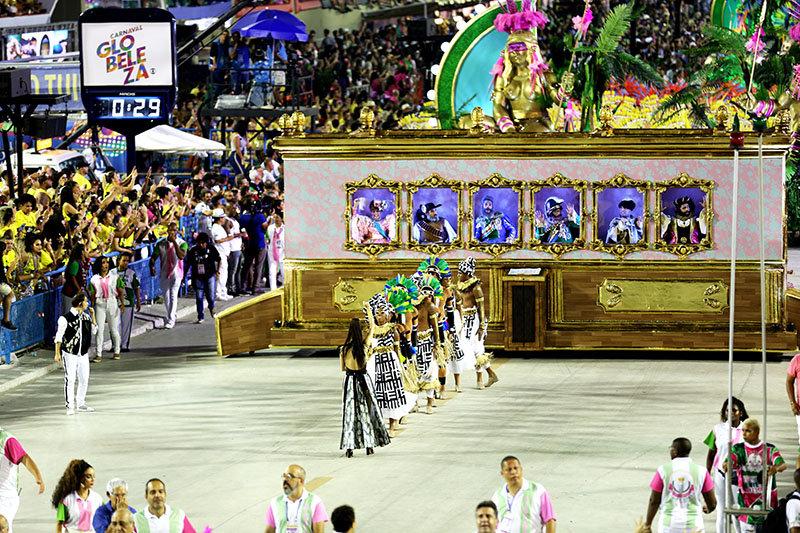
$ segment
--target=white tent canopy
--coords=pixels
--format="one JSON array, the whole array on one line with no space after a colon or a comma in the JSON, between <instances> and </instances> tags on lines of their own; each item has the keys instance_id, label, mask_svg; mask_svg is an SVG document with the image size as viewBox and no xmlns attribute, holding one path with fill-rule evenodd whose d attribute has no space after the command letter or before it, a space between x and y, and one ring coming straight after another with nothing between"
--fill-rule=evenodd
<instances>
[{"instance_id":1,"label":"white tent canopy","mask_svg":"<svg viewBox=\"0 0 800 533\"><path fill-rule=\"evenodd\" d=\"M151 151L176 154L206 156L207 152L220 153L225 151L225 146L221 143L182 131L167 125L160 125L135 136L136 151Z\"/></svg>"}]
</instances>

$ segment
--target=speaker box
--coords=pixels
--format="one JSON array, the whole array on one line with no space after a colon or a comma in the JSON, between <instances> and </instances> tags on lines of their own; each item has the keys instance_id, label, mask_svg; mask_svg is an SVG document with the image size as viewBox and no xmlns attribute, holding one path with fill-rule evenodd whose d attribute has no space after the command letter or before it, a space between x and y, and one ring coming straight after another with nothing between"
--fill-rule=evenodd
<instances>
[{"instance_id":1,"label":"speaker box","mask_svg":"<svg viewBox=\"0 0 800 533\"><path fill-rule=\"evenodd\" d=\"M56 115L52 116L33 116L25 123L24 133L33 137L43 139L64 136L66 131L66 116L62 115Z\"/></svg>"},{"instance_id":2,"label":"speaker box","mask_svg":"<svg viewBox=\"0 0 800 533\"><path fill-rule=\"evenodd\" d=\"M31 76L29 70L17 70L13 71L8 71L0 72L0 93L5 97L14 97L23 96L31 94Z\"/></svg>"},{"instance_id":3,"label":"speaker box","mask_svg":"<svg viewBox=\"0 0 800 533\"><path fill-rule=\"evenodd\" d=\"M407 25L408 29L408 37L411 39L423 39L435 35L435 24L434 19L430 18L425 19L413 19L409 21Z\"/></svg>"}]
</instances>

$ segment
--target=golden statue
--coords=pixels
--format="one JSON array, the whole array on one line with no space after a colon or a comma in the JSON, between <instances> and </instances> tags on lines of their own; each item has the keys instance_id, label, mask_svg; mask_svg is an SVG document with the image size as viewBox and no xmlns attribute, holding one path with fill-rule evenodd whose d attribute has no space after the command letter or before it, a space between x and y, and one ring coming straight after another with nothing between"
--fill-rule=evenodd
<instances>
[{"instance_id":1,"label":"golden statue","mask_svg":"<svg viewBox=\"0 0 800 533\"><path fill-rule=\"evenodd\" d=\"M532 8L530 0L523 0L521 10L517 10L514 0L507 0L504 13L498 15L494 23L498 30L509 34L506 45L492 72L494 83L492 96L494 121L501 132L517 131L526 132L549 132L554 130L547 111L547 96L557 103L565 101L572 89L573 77L571 73L565 75L560 87L556 88L558 80L554 74L548 71L548 65L542 58L537 40L537 28L543 28L547 21L546 17Z\"/></svg>"}]
</instances>

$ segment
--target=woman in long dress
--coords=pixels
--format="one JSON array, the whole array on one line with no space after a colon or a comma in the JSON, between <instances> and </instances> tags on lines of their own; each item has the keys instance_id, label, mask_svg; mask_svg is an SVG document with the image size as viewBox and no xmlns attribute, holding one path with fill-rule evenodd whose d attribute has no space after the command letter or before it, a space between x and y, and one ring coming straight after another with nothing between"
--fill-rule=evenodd
<instances>
[{"instance_id":1,"label":"woman in long dress","mask_svg":"<svg viewBox=\"0 0 800 533\"><path fill-rule=\"evenodd\" d=\"M389 445L390 438L384 426L384 422L376 401L376 397L372 382L366 374L367 356L360 320L355 318L351 322L346 341L339 350L342 371L346 372L343 386L343 422L340 449L346 449L346 457L352 457L353 449L366 448L366 455L374 455L374 447Z\"/></svg>"}]
</instances>

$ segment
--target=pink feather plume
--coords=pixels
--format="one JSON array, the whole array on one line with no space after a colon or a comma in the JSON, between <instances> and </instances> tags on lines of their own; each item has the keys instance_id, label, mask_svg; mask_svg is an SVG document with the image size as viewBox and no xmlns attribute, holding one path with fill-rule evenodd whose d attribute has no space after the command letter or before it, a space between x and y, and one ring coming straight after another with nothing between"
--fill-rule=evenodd
<instances>
[{"instance_id":1,"label":"pink feather plume","mask_svg":"<svg viewBox=\"0 0 800 533\"><path fill-rule=\"evenodd\" d=\"M495 64L489 74L493 77L502 74L504 69L504 59L502 54Z\"/></svg>"}]
</instances>

